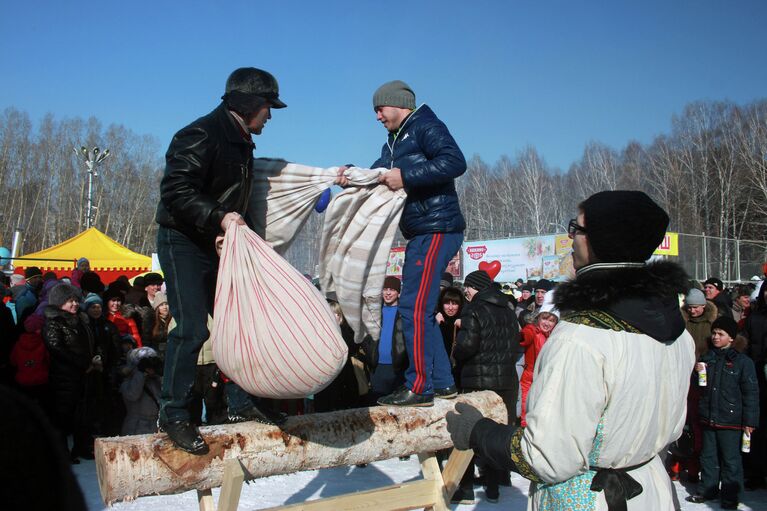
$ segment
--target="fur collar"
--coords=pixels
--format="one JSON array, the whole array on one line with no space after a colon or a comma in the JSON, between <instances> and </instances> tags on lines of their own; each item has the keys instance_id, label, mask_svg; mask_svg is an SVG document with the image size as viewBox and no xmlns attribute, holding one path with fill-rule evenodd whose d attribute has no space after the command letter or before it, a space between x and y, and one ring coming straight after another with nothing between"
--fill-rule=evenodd
<instances>
[{"instance_id":1,"label":"fur collar","mask_svg":"<svg viewBox=\"0 0 767 511\"><path fill-rule=\"evenodd\" d=\"M554 302L560 311L606 310L616 302L630 298L643 299L650 297L666 298L686 293L689 287L688 278L683 269L675 263L663 261L648 264L640 268L600 269L584 273L572 280L561 284L555 289Z\"/></svg>"}]
</instances>

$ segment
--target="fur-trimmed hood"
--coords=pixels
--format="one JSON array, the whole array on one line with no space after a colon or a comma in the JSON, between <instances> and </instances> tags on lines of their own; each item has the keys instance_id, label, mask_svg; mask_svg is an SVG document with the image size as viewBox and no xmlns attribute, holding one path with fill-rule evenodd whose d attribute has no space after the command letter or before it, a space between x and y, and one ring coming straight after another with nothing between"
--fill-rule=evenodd
<instances>
[{"instance_id":1,"label":"fur-trimmed hood","mask_svg":"<svg viewBox=\"0 0 767 511\"><path fill-rule=\"evenodd\" d=\"M688 277L682 268L675 263L661 261L647 264L641 267L621 268L600 268L580 274L576 278L557 287L554 297L555 306L563 313L574 311L597 310L604 311L625 321L646 334L662 342L670 342L680 336L686 327L679 308L679 295L688 292Z\"/></svg>"}]
</instances>

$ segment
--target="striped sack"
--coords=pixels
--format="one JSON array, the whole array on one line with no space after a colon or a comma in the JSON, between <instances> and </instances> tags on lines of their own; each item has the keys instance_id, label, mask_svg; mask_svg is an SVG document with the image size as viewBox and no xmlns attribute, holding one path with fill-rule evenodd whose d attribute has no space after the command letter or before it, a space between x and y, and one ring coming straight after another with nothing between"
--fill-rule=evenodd
<instances>
[{"instance_id":1,"label":"striped sack","mask_svg":"<svg viewBox=\"0 0 767 511\"><path fill-rule=\"evenodd\" d=\"M319 392L335 378L346 362L348 351L334 314L320 292L302 275L271 248L269 244L244 225L232 224L226 231L222 250L215 296L213 327L211 333L214 357L220 369L248 393L267 398L300 398Z\"/></svg>"}]
</instances>

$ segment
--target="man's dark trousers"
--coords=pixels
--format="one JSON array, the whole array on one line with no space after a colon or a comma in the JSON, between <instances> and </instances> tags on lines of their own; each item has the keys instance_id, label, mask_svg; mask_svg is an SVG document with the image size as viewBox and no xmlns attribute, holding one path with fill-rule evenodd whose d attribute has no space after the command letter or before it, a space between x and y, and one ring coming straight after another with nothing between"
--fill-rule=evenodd
<instances>
[{"instance_id":1,"label":"man's dark trousers","mask_svg":"<svg viewBox=\"0 0 767 511\"><path fill-rule=\"evenodd\" d=\"M437 233L418 235L409 240L407 245L403 274L402 291L399 301L399 310L410 364L405 373L406 385L413 393L429 395L433 394L435 388L440 389L446 388L454 384L450 363L444 344L440 330L435 321L435 314L439 293L439 281L450 260L460 249L464 233Z\"/></svg>"},{"instance_id":2,"label":"man's dark trousers","mask_svg":"<svg viewBox=\"0 0 767 511\"><path fill-rule=\"evenodd\" d=\"M179 231L161 226L158 230L158 257L165 276L169 309L177 325L169 332L162 388L160 416L161 423L190 419L190 408L199 352L203 344L208 338L207 317L213 313L213 309L218 262L213 243L209 250L204 250ZM236 413L250 406L249 395L238 387L231 390L227 389L228 409ZM231 381L227 386L236 385Z\"/></svg>"}]
</instances>

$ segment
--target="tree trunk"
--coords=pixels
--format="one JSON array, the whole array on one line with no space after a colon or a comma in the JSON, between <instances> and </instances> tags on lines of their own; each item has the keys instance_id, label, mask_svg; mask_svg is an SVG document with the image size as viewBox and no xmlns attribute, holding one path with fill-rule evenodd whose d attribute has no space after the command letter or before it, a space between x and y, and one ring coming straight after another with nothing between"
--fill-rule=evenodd
<instances>
[{"instance_id":1,"label":"tree trunk","mask_svg":"<svg viewBox=\"0 0 767 511\"><path fill-rule=\"evenodd\" d=\"M485 416L506 423L506 409L500 397L492 391L463 394L454 400L436 399L433 407L375 407L290 417L282 428L252 422L199 428L211 450L204 456L195 456L175 448L165 434L130 436L97 439L95 443L96 466L102 498L107 503L153 494L173 494L195 489L202 490L221 486L225 459L238 458L249 479L316 469L353 465L443 449L453 446L444 419L457 402L469 403L479 409Z\"/></svg>"}]
</instances>

